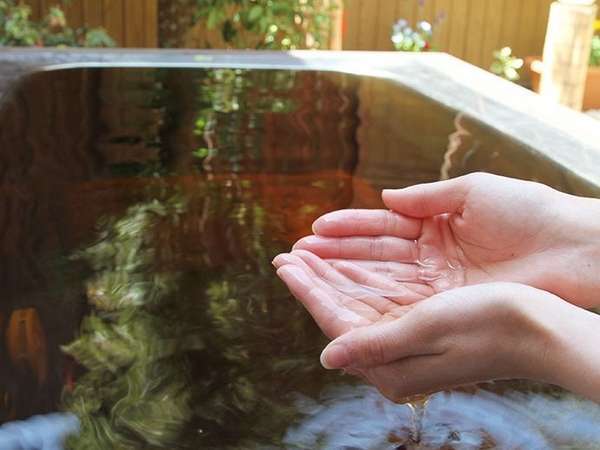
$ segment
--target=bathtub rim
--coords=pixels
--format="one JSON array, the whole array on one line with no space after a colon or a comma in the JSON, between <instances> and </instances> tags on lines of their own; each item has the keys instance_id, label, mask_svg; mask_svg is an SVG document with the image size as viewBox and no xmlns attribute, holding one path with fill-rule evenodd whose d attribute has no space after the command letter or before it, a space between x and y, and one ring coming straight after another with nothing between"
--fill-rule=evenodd
<instances>
[{"instance_id":1,"label":"bathtub rim","mask_svg":"<svg viewBox=\"0 0 600 450\"><path fill-rule=\"evenodd\" d=\"M90 68L183 68L200 69L221 68L271 70L325 71L380 78L401 84L449 108L475 118L483 124L517 142L533 153L547 158L565 171L565 178L573 176L600 191L600 122L586 115L556 104L524 88L447 54L434 52L425 53L341 51L255 51L132 49L78 49L10 48L0 48L0 99L9 94L14 84L26 76L38 72Z\"/></svg>"}]
</instances>

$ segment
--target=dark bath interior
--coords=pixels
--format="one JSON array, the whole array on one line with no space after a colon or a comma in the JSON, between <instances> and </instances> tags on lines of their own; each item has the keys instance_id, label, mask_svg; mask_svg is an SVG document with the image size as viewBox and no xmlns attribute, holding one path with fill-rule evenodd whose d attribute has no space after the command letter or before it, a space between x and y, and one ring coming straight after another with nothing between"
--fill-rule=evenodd
<instances>
[{"instance_id":1,"label":"dark bath interior","mask_svg":"<svg viewBox=\"0 0 600 450\"><path fill-rule=\"evenodd\" d=\"M0 108L0 250L4 266L0 272L0 424L58 410L76 413L82 424L81 436L68 444L73 448L380 449L412 448L409 408L392 404L351 378L321 370L317 357L325 342L317 328L275 277L269 261L310 230L311 221L327 211L351 207L380 208L379 190L456 176L478 170L544 182L569 193L598 196L598 190L564 171L538 153L464 115L389 81L334 73L274 71L162 69L79 69L37 73L24 80ZM426 409L421 448L589 448L598 448L600 413L596 406L553 387L515 381L492 384L434 396Z\"/></svg>"}]
</instances>

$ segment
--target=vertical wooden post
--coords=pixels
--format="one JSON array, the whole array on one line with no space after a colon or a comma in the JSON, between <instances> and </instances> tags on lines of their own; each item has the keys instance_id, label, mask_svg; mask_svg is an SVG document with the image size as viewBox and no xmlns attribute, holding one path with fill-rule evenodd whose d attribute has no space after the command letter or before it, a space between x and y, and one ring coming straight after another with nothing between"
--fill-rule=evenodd
<instances>
[{"instance_id":1,"label":"vertical wooden post","mask_svg":"<svg viewBox=\"0 0 600 450\"><path fill-rule=\"evenodd\" d=\"M596 17L597 7L594 0L560 0L552 4L549 19L543 58L544 64L544 69L541 80L540 94L571 108L581 111L582 107L589 61L594 21Z\"/></svg>"},{"instance_id":2,"label":"vertical wooden post","mask_svg":"<svg viewBox=\"0 0 600 450\"><path fill-rule=\"evenodd\" d=\"M145 47L150 48L155 48L159 46L158 37L159 17L158 0L154 0L145 2Z\"/></svg>"},{"instance_id":3,"label":"vertical wooden post","mask_svg":"<svg viewBox=\"0 0 600 450\"><path fill-rule=\"evenodd\" d=\"M323 3L326 7L332 5L332 4L337 6L335 10L331 13L331 25L329 39L329 43L328 48L331 50L342 50L342 32L344 8L344 1L334 0L327 0Z\"/></svg>"}]
</instances>

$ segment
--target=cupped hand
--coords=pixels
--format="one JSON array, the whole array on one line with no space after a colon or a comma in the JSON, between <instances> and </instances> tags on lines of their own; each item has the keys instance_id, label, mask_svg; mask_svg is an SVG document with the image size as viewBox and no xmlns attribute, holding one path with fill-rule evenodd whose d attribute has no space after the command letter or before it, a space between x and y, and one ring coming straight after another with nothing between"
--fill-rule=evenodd
<instances>
[{"instance_id":1,"label":"cupped hand","mask_svg":"<svg viewBox=\"0 0 600 450\"><path fill-rule=\"evenodd\" d=\"M600 269L600 200L575 197L561 193L541 184L480 173L450 180L410 187L405 189L383 191L383 201L390 210L345 210L328 214L315 221L313 228L315 235L300 240L293 248L309 251L325 259L342 273L360 283L372 276L384 276L397 288L403 287L410 291L405 300L416 299L459 287L499 281L522 283L551 292L579 306L590 307L600 305Z\"/></svg>"},{"instance_id":2,"label":"cupped hand","mask_svg":"<svg viewBox=\"0 0 600 450\"><path fill-rule=\"evenodd\" d=\"M427 394L479 382L504 379L530 379L555 383L562 383L566 387L572 387L571 379L561 378L561 359L568 359L580 349L561 347L559 335L587 326L591 314L568 303L552 294L527 286L509 283L492 283L461 288L436 295L420 303L397 320L355 329L335 339L322 353L323 366L333 369L347 368L358 372L390 399L397 401L416 395Z\"/></svg>"},{"instance_id":3,"label":"cupped hand","mask_svg":"<svg viewBox=\"0 0 600 450\"><path fill-rule=\"evenodd\" d=\"M594 360L577 354L595 353L594 341L598 334L598 317L574 306L551 294L528 286L510 283L494 283L465 287L444 292L410 305L400 304L395 300L372 293L369 289L380 284L374 278L369 285L356 285L319 258L303 250L277 256L274 262L278 274L298 300L303 303L324 332L333 340L322 353L321 359L324 366L330 369L343 369L362 378L379 389L382 394L394 401L402 401L408 398L477 382L513 378L535 379L564 385L591 396L598 388L598 383L576 380L583 361ZM340 286L361 294L353 297L340 291ZM592 373L598 368L598 362L594 362Z\"/></svg>"},{"instance_id":4,"label":"cupped hand","mask_svg":"<svg viewBox=\"0 0 600 450\"><path fill-rule=\"evenodd\" d=\"M384 290L389 282L385 277L373 276L368 284L359 285L345 276L322 259L307 251L297 250L291 253L278 255L273 262L279 276L297 299L301 301L323 331L329 338L334 339L354 329L378 323L389 322L402 316L413 307L404 298L386 297ZM417 294L419 300L426 296ZM411 290L410 295L414 295Z\"/></svg>"}]
</instances>

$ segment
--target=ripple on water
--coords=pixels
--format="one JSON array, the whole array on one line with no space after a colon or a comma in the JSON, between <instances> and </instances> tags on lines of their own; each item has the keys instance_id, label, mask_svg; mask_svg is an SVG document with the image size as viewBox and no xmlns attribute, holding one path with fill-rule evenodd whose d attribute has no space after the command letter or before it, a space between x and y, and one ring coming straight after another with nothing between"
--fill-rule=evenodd
<instances>
[{"instance_id":1,"label":"ripple on water","mask_svg":"<svg viewBox=\"0 0 600 450\"><path fill-rule=\"evenodd\" d=\"M405 405L397 405L383 398L371 387L342 385L326 390L318 401L301 396L296 399L296 405L303 415L302 419L287 430L285 441L290 448L313 449L353 449L376 450L405 448L470 450L494 448L500 450L526 449L533 450L575 448L580 450L600 448L600 429L597 425L600 419L600 406L571 395L552 396L544 393L512 391L504 392L502 396L485 389L480 389L473 393L455 391L436 394L432 396L427 405L423 421L421 440L419 444L410 442L411 410Z\"/></svg>"}]
</instances>

